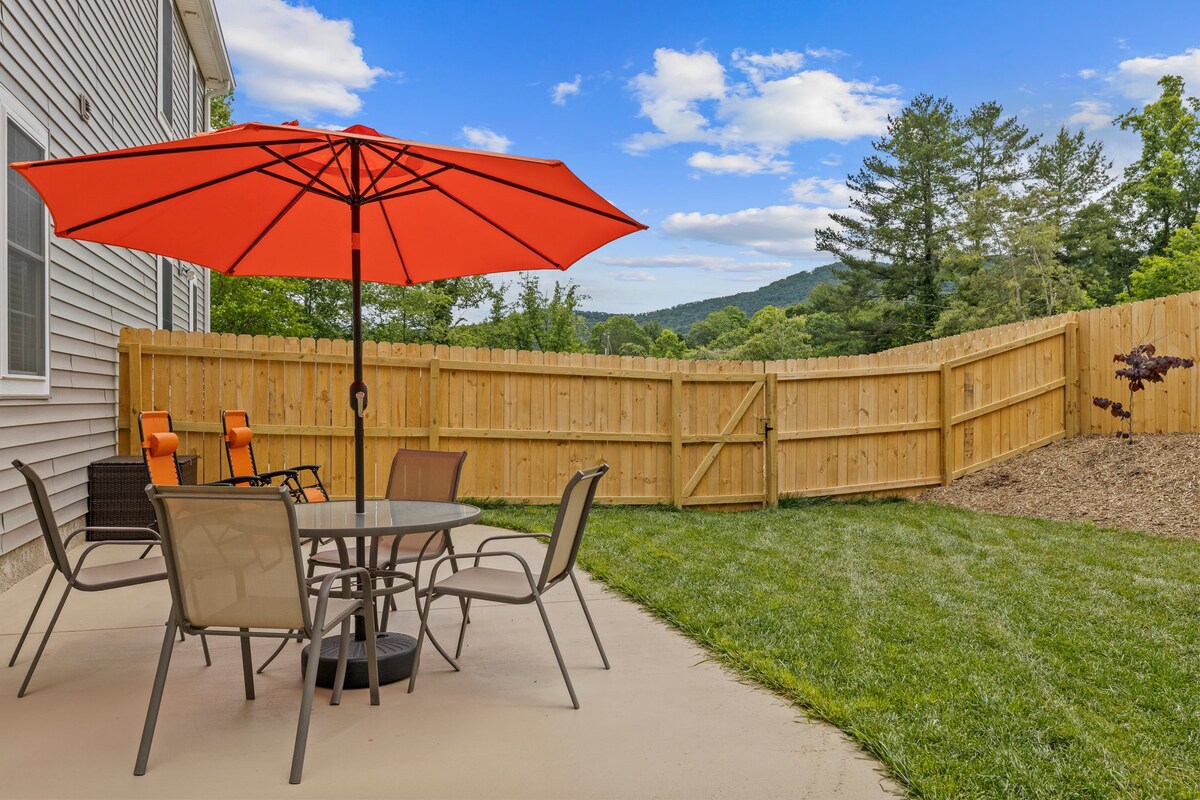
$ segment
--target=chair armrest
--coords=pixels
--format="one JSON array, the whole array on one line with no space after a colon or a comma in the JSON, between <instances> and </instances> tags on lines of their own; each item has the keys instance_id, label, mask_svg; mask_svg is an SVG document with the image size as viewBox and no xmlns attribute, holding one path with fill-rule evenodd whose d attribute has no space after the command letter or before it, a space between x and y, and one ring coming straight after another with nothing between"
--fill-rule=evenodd
<instances>
[{"instance_id":1,"label":"chair armrest","mask_svg":"<svg viewBox=\"0 0 1200 800\"><path fill-rule=\"evenodd\" d=\"M297 471L309 471L316 473L320 470L320 465L307 464L305 465L300 465L292 466L286 469L294 472Z\"/></svg>"},{"instance_id":2,"label":"chair armrest","mask_svg":"<svg viewBox=\"0 0 1200 800\"><path fill-rule=\"evenodd\" d=\"M489 537L480 542L477 552L482 553L484 546L493 541L502 540L509 540L533 538L544 538L551 535L548 533L516 533ZM478 558L474 564L478 567Z\"/></svg>"},{"instance_id":3,"label":"chair armrest","mask_svg":"<svg viewBox=\"0 0 1200 800\"><path fill-rule=\"evenodd\" d=\"M270 480L277 477L292 478L297 478L297 473L295 469L283 469L267 472L258 473L255 477L261 480Z\"/></svg>"},{"instance_id":4,"label":"chair armrest","mask_svg":"<svg viewBox=\"0 0 1200 800\"><path fill-rule=\"evenodd\" d=\"M248 483L252 485L260 485L260 480L258 475L253 476L232 476L218 481L201 484L207 486L231 486Z\"/></svg>"},{"instance_id":5,"label":"chair armrest","mask_svg":"<svg viewBox=\"0 0 1200 800\"><path fill-rule=\"evenodd\" d=\"M321 583L317 596L317 607L314 623L320 618L323 628L324 620L324 610L327 604L335 581L351 578L355 575L362 575L362 597L358 599L363 612L374 614L374 603L368 570L363 567L352 567L323 575L321 579ZM323 635L325 630L316 631L318 636ZM347 590L342 597L350 597Z\"/></svg>"},{"instance_id":6,"label":"chair armrest","mask_svg":"<svg viewBox=\"0 0 1200 800\"><path fill-rule=\"evenodd\" d=\"M160 538L158 532L152 529L143 527L107 526L87 526L72 534L79 533L93 532L110 534L121 533L127 533L136 534L142 537L141 542L148 539L159 540Z\"/></svg>"},{"instance_id":7,"label":"chair armrest","mask_svg":"<svg viewBox=\"0 0 1200 800\"><path fill-rule=\"evenodd\" d=\"M459 554L452 554L444 556L436 562L431 572L428 591L436 591L436 578L438 570L444 563L451 562L466 558L475 558L477 566L479 559L491 557L509 557L518 561L522 567L530 584L531 590L536 593L536 585L530 568L525 558L513 551L493 551L489 552L479 552Z\"/></svg>"}]
</instances>

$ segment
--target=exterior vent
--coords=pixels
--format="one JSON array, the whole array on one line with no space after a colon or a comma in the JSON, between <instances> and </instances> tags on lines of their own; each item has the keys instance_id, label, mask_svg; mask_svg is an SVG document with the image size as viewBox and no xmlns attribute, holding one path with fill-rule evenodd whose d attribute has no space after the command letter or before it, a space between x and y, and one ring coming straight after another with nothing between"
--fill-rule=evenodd
<instances>
[{"instance_id":1,"label":"exterior vent","mask_svg":"<svg viewBox=\"0 0 1200 800\"><path fill-rule=\"evenodd\" d=\"M80 92L77 97L77 110L82 120L89 121L92 116L92 106L91 101L86 93Z\"/></svg>"}]
</instances>

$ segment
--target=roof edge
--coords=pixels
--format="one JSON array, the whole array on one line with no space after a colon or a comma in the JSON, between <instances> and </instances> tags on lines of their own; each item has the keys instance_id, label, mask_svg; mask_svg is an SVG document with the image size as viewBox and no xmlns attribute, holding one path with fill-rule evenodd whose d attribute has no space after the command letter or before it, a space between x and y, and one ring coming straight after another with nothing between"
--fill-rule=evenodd
<instances>
[{"instance_id":1,"label":"roof edge","mask_svg":"<svg viewBox=\"0 0 1200 800\"><path fill-rule=\"evenodd\" d=\"M184 29L200 72L205 82L206 90L213 93L224 93L234 90L235 81L214 0L175 0L175 4L180 13Z\"/></svg>"}]
</instances>

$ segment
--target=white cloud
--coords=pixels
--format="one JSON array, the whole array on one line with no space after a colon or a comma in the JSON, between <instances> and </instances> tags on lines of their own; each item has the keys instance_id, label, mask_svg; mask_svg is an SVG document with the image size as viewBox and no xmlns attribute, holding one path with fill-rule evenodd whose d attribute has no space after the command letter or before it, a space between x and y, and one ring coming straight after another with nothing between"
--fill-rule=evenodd
<instances>
[{"instance_id":1,"label":"white cloud","mask_svg":"<svg viewBox=\"0 0 1200 800\"><path fill-rule=\"evenodd\" d=\"M812 177L801 179L790 185L788 190L793 200L799 203L839 207L849 207L851 193L844 181Z\"/></svg>"},{"instance_id":2,"label":"white cloud","mask_svg":"<svg viewBox=\"0 0 1200 800\"><path fill-rule=\"evenodd\" d=\"M551 91L552 97L552 103L561 106L566 105L566 99L570 96L578 95L580 91L582 79L582 75L576 74L574 80L570 82L561 82L555 85Z\"/></svg>"},{"instance_id":3,"label":"white cloud","mask_svg":"<svg viewBox=\"0 0 1200 800\"><path fill-rule=\"evenodd\" d=\"M461 131L462 135L471 146L478 149L501 153L506 153L513 143L510 139L488 128L484 128L468 126L463 126Z\"/></svg>"},{"instance_id":4,"label":"white cloud","mask_svg":"<svg viewBox=\"0 0 1200 800\"><path fill-rule=\"evenodd\" d=\"M640 104L641 114L652 122L654 130L634 135L623 144L628 153L640 154L657 147L690 142L720 145L725 153L776 153L801 140L824 139L847 141L865 135L877 135L885 132L888 115L901 109L896 87L868 81L846 80L826 70L802 70L805 55L794 51L765 54L734 51L731 64L747 76L749 83L731 83L717 55L701 50L689 53L660 47L654 54L655 71L637 75L629 85Z\"/></svg>"},{"instance_id":5,"label":"white cloud","mask_svg":"<svg viewBox=\"0 0 1200 800\"><path fill-rule=\"evenodd\" d=\"M757 273L789 268L793 266L790 261L765 261L741 262L730 256L683 255L672 254L668 255L632 257L597 257L597 261L605 265L638 268L643 270L664 269L698 269L705 272L718 273L728 273L745 272Z\"/></svg>"},{"instance_id":6,"label":"white cloud","mask_svg":"<svg viewBox=\"0 0 1200 800\"><path fill-rule=\"evenodd\" d=\"M1080 126L1087 130L1095 130L1107 127L1111 122L1114 116L1110 104L1104 101L1090 100L1074 102L1072 106L1078 110L1066 120L1066 126Z\"/></svg>"},{"instance_id":7,"label":"white cloud","mask_svg":"<svg viewBox=\"0 0 1200 800\"><path fill-rule=\"evenodd\" d=\"M842 162L842 158L840 154L836 153L831 153L821 159L820 162L823 165L833 167L840 166Z\"/></svg>"},{"instance_id":8,"label":"white cloud","mask_svg":"<svg viewBox=\"0 0 1200 800\"><path fill-rule=\"evenodd\" d=\"M798 71L804 64L805 54L794 51L772 52L768 54L752 53L737 48L731 55L732 64L745 74L757 86L765 79Z\"/></svg>"},{"instance_id":9,"label":"white cloud","mask_svg":"<svg viewBox=\"0 0 1200 800\"><path fill-rule=\"evenodd\" d=\"M609 272L605 275L615 280L627 282L652 282L657 280L653 274L644 270L626 270L624 271Z\"/></svg>"},{"instance_id":10,"label":"white cloud","mask_svg":"<svg viewBox=\"0 0 1200 800\"><path fill-rule=\"evenodd\" d=\"M661 229L669 237L701 240L721 244L749 247L758 252L787 257L812 257L816 255L815 230L830 224L828 208L786 205L747 209L727 214L673 213L662 222Z\"/></svg>"},{"instance_id":11,"label":"white cloud","mask_svg":"<svg viewBox=\"0 0 1200 800\"><path fill-rule=\"evenodd\" d=\"M370 89L377 79L387 74L384 69L367 65L361 49L355 44L353 25L348 19L329 19L310 6L290 4L282 0L218 0L225 42L236 70L238 88L251 102L279 112L309 120L325 113L347 118L358 113L363 105L359 92Z\"/></svg>"},{"instance_id":12,"label":"white cloud","mask_svg":"<svg viewBox=\"0 0 1200 800\"><path fill-rule=\"evenodd\" d=\"M1183 53L1165 56L1137 57L1120 62L1115 72L1109 79L1120 92L1126 96L1142 102L1156 99L1161 94L1156 82L1165 75L1180 75L1187 85L1193 88L1200 87L1200 48L1189 48Z\"/></svg>"},{"instance_id":13,"label":"white cloud","mask_svg":"<svg viewBox=\"0 0 1200 800\"><path fill-rule=\"evenodd\" d=\"M1082 69L1077 72L1078 76L1079 77L1086 80L1094 78L1097 74L1097 71L1094 69Z\"/></svg>"},{"instance_id":14,"label":"white cloud","mask_svg":"<svg viewBox=\"0 0 1200 800\"><path fill-rule=\"evenodd\" d=\"M751 175L785 173L790 171L792 162L780 160L774 152L747 152L720 154L699 151L688 158L688 164L698 170L715 174Z\"/></svg>"}]
</instances>

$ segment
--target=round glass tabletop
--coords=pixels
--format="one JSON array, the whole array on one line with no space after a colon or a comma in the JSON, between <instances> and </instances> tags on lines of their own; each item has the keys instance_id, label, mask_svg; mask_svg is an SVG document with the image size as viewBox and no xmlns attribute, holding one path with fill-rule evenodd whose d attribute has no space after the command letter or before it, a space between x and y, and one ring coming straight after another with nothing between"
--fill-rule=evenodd
<instances>
[{"instance_id":1,"label":"round glass tabletop","mask_svg":"<svg viewBox=\"0 0 1200 800\"><path fill-rule=\"evenodd\" d=\"M479 508L466 504L434 501L398 500L366 500L364 514L356 515L354 500L297 504L295 510L299 531L302 536L337 537L353 537L395 535L436 531L475 523L483 513Z\"/></svg>"}]
</instances>

